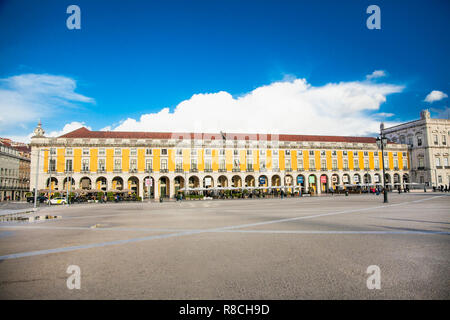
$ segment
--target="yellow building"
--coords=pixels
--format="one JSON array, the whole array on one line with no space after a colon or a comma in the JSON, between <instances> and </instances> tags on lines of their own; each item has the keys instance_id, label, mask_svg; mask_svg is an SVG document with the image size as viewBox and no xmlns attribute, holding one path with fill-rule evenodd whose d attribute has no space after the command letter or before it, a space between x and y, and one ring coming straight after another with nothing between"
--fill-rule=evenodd
<instances>
[{"instance_id":1,"label":"yellow building","mask_svg":"<svg viewBox=\"0 0 450 320\"><path fill-rule=\"evenodd\" d=\"M45 137L43 129L37 131L32 139L32 171L39 170L38 189L49 189L51 180L52 190L92 190L133 192L145 198L174 197L179 189L198 190L205 188L235 188L260 189L266 192L280 188L293 192L299 191L319 193L355 185L374 185L383 183L382 170L383 166L381 152L377 148L375 138L369 137L318 136L304 135L179 133L89 131L85 127L55 138ZM392 186L409 182L409 162L407 146L403 144L389 143L385 150L386 182ZM37 184L32 175L31 189Z\"/></svg>"}]
</instances>

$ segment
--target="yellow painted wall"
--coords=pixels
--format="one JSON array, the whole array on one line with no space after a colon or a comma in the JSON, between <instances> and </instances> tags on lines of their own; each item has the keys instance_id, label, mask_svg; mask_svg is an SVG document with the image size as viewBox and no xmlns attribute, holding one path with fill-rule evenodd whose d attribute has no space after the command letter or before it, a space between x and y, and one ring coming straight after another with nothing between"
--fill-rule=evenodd
<instances>
[{"instance_id":1,"label":"yellow painted wall","mask_svg":"<svg viewBox=\"0 0 450 320\"><path fill-rule=\"evenodd\" d=\"M240 150L239 154L240 168L241 171L245 171L246 169L246 150Z\"/></svg>"},{"instance_id":2,"label":"yellow painted wall","mask_svg":"<svg viewBox=\"0 0 450 320\"><path fill-rule=\"evenodd\" d=\"M319 170L321 165L320 156L320 151L316 150L315 153L315 162L316 170Z\"/></svg>"},{"instance_id":3,"label":"yellow painted wall","mask_svg":"<svg viewBox=\"0 0 450 320\"><path fill-rule=\"evenodd\" d=\"M328 170L332 170L332 158L331 151L327 151L326 154L327 164L327 168Z\"/></svg>"},{"instance_id":4,"label":"yellow painted wall","mask_svg":"<svg viewBox=\"0 0 450 320\"><path fill-rule=\"evenodd\" d=\"M343 151L338 151L337 154L338 169L341 170L343 170Z\"/></svg>"},{"instance_id":5,"label":"yellow painted wall","mask_svg":"<svg viewBox=\"0 0 450 320\"><path fill-rule=\"evenodd\" d=\"M354 169L354 162L353 155L353 151L348 151L348 157L349 169L352 170Z\"/></svg>"},{"instance_id":6,"label":"yellow painted wall","mask_svg":"<svg viewBox=\"0 0 450 320\"><path fill-rule=\"evenodd\" d=\"M388 153L389 163L389 168L392 170L394 168L393 159L393 153L391 152Z\"/></svg>"},{"instance_id":7,"label":"yellow painted wall","mask_svg":"<svg viewBox=\"0 0 450 320\"><path fill-rule=\"evenodd\" d=\"M233 150L229 149L227 149L225 150L226 168L228 172L230 172L232 171L233 165Z\"/></svg>"},{"instance_id":8,"label":"yellow painted wall","mask_svg":"<svg viewBox=\"0 0 450 320\"><path fill-rule=\"evenodd\" d=\"M129 157L130 151L131 150L123 148L125 149L122 149L122 171L124 172L128 172L129 170Z\"/></svg>"},{"instance_id":9,"label":"yellow painted wall","mask_svg":"<svg viewBox=\"0 0 450 320\"><path fill-rule=\"evenodd\" d=\"M370 151L372 152L369 152L369 166L371 170L374 170L374 152Z\"/></svg>"},{"instance_id":10,"label":"yellow painted wall","mask_svg":"<svg viewBox=\"0 0 450 320\"><path fill-rule=\"evenodd\" d=\"M259 171L260 170L259 167L259 150L254 150L253 153L253 167L255 171Z\"/></svg>"},{"instance_id":11,"label":"yellow painted wall","mask_svg":"<svg viewBox=\"0 0 450 320\"><path fill-rule=\"evenodd\" d=\"M96 172L98 169L98 149L96 148L91 148L90 153L90 168L91 172Z\"/></svg>"},{"instance_id":12,"label":"yellow painted wall","mask_svg":"<svg viewBox=\"0 0 450 320\"><path fill-rule=\"evenodd\" d=\"M63 173L65 170L65 149L63 148L58 148L57 151L57 157L56 166L57 172Z\"/></svg>"},{"instance_id":13,"label":"yellow painted wall","mask_svg":"<svg viewBox=\"0 0 450 320\"><path fill-rule=\"evenodd\" d=\"M309 151L307 150L303 150L303 154L304 160L303 164L304 166L304 170L306 170L306 171L310 169L309 166Z\"/></svg>"},{"instance_id":14,"label":"yellow painted wall","mask_svg":"<svg viewBox=\"0 0 450 320\"><path fill-rule=\"evenodd\" d=\"M198 165L198 170L200 171L204 171L204 149L199 149L198 152L197 157L198 155L198 161L197 159Z\"/></svg>"},{"instance_id":15,"label":"yellow painted wall","mask_svg":"<svg viewBox=\"0 0 450 320\"><path fill-rule=\"evenodd\" d=\"M285 170L285 150L279 150L279 166L280 170Z\"/></svg>"},{"instance_id":16,"label":"yellow painted wall","mask_svg":"<svg viewBox=\"0 0 450 320\"><path fill-rule=\"evenodd\" d=\"M79 148L75 148L73 151L74 156L73 159L73 168L74 172L80 172L81 170L81 158L82 150Z\"/></svg>"},{"instance_id":17,"label":"yellow painted wall","mask_svg":"<svg viewBox=\"0 0 450 320\"><path fill-rule=\"evenodd\" d=\"M218 171L219 167L219 162L218 151L217 149L213 149L212 152L212 170L214 171Z\"/></svg>"},{"instance_id":18,"label":"yellow painted wall","mask_svg":"<svg viewBox=\"0 0 450 320\"><path fill-rule=\"evenodd\" d=\"M185 171L189 171L190 169L190 149L183 149L183 170Z\"/></svg>"},{"instance_id":19,"label":"yellow painted wall","mask_svg":"<svg viewBox=\"0 0 450 320\"><path fill-rule=\"evenodd\" d=\"M403 168L403 159L402 152L398 152L397 155L398 153L398 162L399 162L398 166L401 171Z\"/></svg>"},{"instance_id":20,"label":"yellow painted wall","mask_svg":"<svg viewBox=\"0 0 450 320\"><path fill-rule=\"evenodd\" d=\"M106 149L106 171L109 172L113 172L114 166L114 149L108 148L110 149Z\"/></svg>"},{"instance_id":21,"label":"yellow painted wall","mask_svg":"<svg viewBox=\"0 0 450 320\"><path fill-rule=\"evenodd\" d=\"M44 151L44 171L46 174L49 168L49 151ZM41 153L42 155L42 152Z\"/></svg>"},{"instance_id":22,"label":"yellow painted wall","mask_svg":"<svg viewBox=\"0 0 450 320\"><path fill-rule=\"evenodd\" d=\"M153 167L155 171L160 171L160 156L161 150L159 149L154 149L152 150L153 154Z\"/></svg>"},{"instance_id":23,"label":"yellow painted wall","mask_svg":"<svg viewBox=\"0 0 450 320\"><path fill-rule=\"evenodd\" d=\"M168 169L170 172L174 172L175 170L175 150L173 149L169 149L168 152Z\"/></svg>"},{"instance_id":24,"label":"yellow painted wall","mask_svg":"<svg viewBox=\"0 0 450 320\"><path fill-rule=\"evenodd\" d=\"M266 149L266 166L267 170L271 170L273 166L272 163L272 150L268 149L267 151Z\"/></svg>"},{"instance_id":25,"label":"yellow painted wall","mask_svg":"<svg viewBox=\"0 0 450 320\"><path fill-rule=\"evenodd\" d=\"M139 172L144 172L145 170L145 149L141 148L137 150L137 167Z\"/></svg>"},{"instance_id":26,"label":"yellow painted wall","mask_svg":"<svg viewBox=\"0 0 450 320\"><path fill-rule=\"evenodd\" d=\"M363 151L359 151L359 168L362 170L364 170L364 153Z\"/></svg>"},{"instance_id":27,"label":"yellow painted wall","mask_svg":"<svg viewBox=\"0 0 450 320\"><path fill-rule=\"evenodd\" d=\"M293 170L296 171L298 169L297 162L297 151L295 150L291 150L291 165ZM295 183L296 185L296 181L294 181Z\"/></svg>"}]
</instances>

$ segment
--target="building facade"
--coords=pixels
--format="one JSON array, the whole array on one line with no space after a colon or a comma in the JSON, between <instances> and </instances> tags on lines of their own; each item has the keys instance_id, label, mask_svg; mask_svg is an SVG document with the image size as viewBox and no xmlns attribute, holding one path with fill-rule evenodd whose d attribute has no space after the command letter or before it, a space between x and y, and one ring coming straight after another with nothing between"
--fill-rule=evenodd
<instances>
[{"instance_id":1,"label":"building facade","mask_svg":"<svg viewBox=\"0 0 450 320\"><path fill-rule=\"evenodd\" d=\"M383 132L391 141L409 145L408 146L411 162L411 181L432 186L450 185L450 162L449 164L450 150L449 142L450 134L450 120L446 119L432 119L428 110L423 110L420 115L420 119L384 129Z\"/></svg>"},{"instance_id":2,"label":"building facade","mask_svg":"<svg viewBox=\"0 0 450 320\"><path fill-rule=\"evenodd\" d=\"M9 139L2 139L0 142L0 201L10 200L17 201L26 200L26 194L29 190L30 186L30 154L27 146L14 147Z\"/></svg>"},{"instance_id":3,"label":"building facade","mask_svg":"<svg viewBox=\"0 0 450 320\"><path fill-rule=\"evenodd\" d=\"M320 193L336 188L354 185L383 183L382 167L386 167L386 182L392 186L409 182L409 166L408 148L406 144L389 143L385 150L385 161L383 165L381 152L377 148L375 138L359 137L289 135L180 133L130 132L91 131L83 127L56 138L45 137L43 128L39 124L32 139L31 188L56 191L71 190L97 190L106 191L129 190L144 198L174 197L177 191L186 187L190 190L197 188L232 187L242 188L251 187L285 187L293 191L298 190ZM39 171L38 178L32 173Z\"/></svg>"}]
</instances>

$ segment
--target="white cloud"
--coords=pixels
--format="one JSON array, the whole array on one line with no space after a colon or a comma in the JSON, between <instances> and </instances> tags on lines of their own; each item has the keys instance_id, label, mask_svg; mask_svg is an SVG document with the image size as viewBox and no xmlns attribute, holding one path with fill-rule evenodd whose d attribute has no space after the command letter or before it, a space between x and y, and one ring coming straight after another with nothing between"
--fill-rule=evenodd
<instances>
[{"instance_id":1,"label":"white cloud","mask_svg":"<svg viewBox=\"0 0 450 320\"><path fill-rule=\"evenodd\" d=\"M65 134L80 128L82 127L86 127L87 129L92 130L91 127L87 126L84 122L80 122L74 121L73 122L65 124L62 130L58 131L53 131L49 133L47 133L44 135L51 137L57 137Z\"/></svg>"},{"instance_id":2,"label":"white cloud","mask_svg":"<svg viewBox=\"0 0 450 320\"><path fill-rule=\"evenodd\" d=\"M379 113L374 114L374 116L383 117L391 117L395 115L392 113L381 112Z\"/></svg>"},{"instance_id":3,"label":"white cloud","mask_svg":"<svg viewBox=\"0 0 450 320\"><path fill-rule=\"evenodd\" d=\"M369 80L376 78L384 77L386 76L386 72L383 70L376 70L371 74L366 76L366 79Z\"/></svg>"},{"instance_id":4,"label":"white cloud","mask_svg":"<svg viewBox=\"0 0 450 320\"><path fill-rule=\"evenodd\" d=\"M377 84L369 82L348 82L332 83L318 87L311 86L304 78L287 81L277 82L257 88L250 92L237 98L226 92L222 91L215 93L195 94L189 100L181 101L171 113L168 108L163 108L159 112L144 114L138 120L130 118L123 121L112 130L125 131L207 132L216 133L221 130L225 132L260 133L324 134L343 135L367 135L379 131L379 121L376 113L389 94L401 92L404 86L389 84Z\"/></svg>"},{"instance_id":5,"label":"white cloud","mask_svg":"<svg viewBox=\"0 0 450 320\"><path fill-rule=\"evenodd\" d=\"M38 118L54 116L70 107L76 107L78 103L95 103L93 99L75 92L76 88L76 81L68 77L43 74L24 74L1 79L0 80L0 131L17 128L31 122L37 122Z\"/></svg>"},{"instance_id":6,"label":"white cloud","mask_svg":"<svg viewBox=\"0 0 450 320\"><path fill-rule=\"evenodd\" d=\"M428 94L424 100L426 102L433 103L433 102L441 100L448 97L448 95L441 91L435 90L433 90Z\"/></svg>"}]
</instances>

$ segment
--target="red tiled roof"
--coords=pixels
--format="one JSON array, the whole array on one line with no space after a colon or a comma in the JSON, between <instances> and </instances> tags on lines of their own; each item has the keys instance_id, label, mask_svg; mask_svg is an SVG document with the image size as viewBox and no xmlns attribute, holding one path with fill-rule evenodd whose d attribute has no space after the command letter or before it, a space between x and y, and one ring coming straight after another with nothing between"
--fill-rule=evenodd
<instances>
[{"instance_id":1,"label":"red tiled roof","mask_svg":"<svg viewBox=\"0 0 450 320\"><path fill-rule=\"evenodd\" d=\"M219 133L183 133L161 132L136 132L114 131L91 131L84 127L78 129L63 135L59 138L94 138L105 139L109 138L124 139L184 139L182 138L190 139L194 138L199 139L209 139L213 140L218 139L222 139L222 135ZM279 141L303 141L326 142L337 142L360 143L375 143L376 139L373 137L336 136L304 135L298 135L282 134L278 135L272 134L261 134L225 133L227 140L276 140L277 136Z\"/></svg>"}]
</instances>

